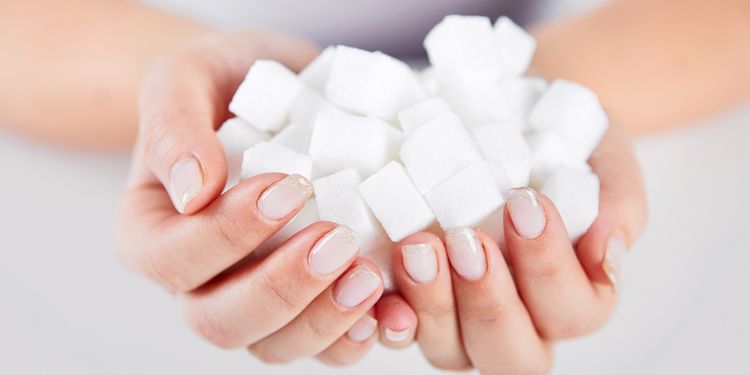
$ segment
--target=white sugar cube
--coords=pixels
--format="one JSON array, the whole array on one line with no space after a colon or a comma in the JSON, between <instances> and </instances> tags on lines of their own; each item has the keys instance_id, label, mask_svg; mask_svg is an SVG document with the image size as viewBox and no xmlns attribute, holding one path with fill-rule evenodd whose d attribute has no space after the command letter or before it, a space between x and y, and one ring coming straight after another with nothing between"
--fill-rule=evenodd
<instances>
[{"instance_id":1,"label":"white sugar cube","mask_svg":"<svg viewBox=\"0 0 750 375\"><path fill-rule=\"evenodd\" d=\"M278 131L285 123L290 109L298 95L302 92L304 85L296 75L280 63L268 60L259 60L254 63L236 92L229 106L229 110L237 116L248 122L257 128L264 131Z\"/></svg>"},{"instance_id":2,"label":"white sugar cube","mask_svg":"<svg viewBox=\"0 0 750 375\"><path fill-rule=\"evenodd\" d=\"M291 123L295 123L301 125L311 128L313 127L318 114L323 113L329 113L346 114L346 112L327 101L322 95L309 88L305 88L292 105L289 118Z\"/></svg>"},{"instance_id":3,"label":"white sugar cube","mask_svg":"<svg viewBox=\"0 0 750 375\"><path fill-rule=\"evenodd\" d=\"M484 162L477 162L469 166L429 191L425 196L437 219L443 229L467 226L475 228L494 212L498 210L504 203L504 198L496 186L494 178Z\"/></svg>"},{"instance_id":4,"label":"white sugar cube","mask_svg":"<svg viewBox=\"0 0 750 375\"><path fill-rule=\"evenodd\" d=\"M268 134L255 128L249 124L238 118L231 118L223 123L221 127L217 130L217 137L223 148L228 171L228 176L225 190L230 188L239 182L244 151L260 142L268 140Z\"/></svg>"},{"instance_id":5,"label":"white sugar cube","mask_svg":"<svg viewBox=\"0 0 750 375\"><path fill-rule=\"evenodd\" d=\"M389 161L394 159L401 140L401 133L393 127L379 119L351 115L329 114L319 114L314 127L309 152L317 167L324 171L332 172L347 168L354 168L366 175L373 173Z\"/></svg>"},{"instance_id":6,"label":"white sugar cube","mask_svg":"<svg viewBox=\"0 0 750 375\"><path fill-rule=\"evenodd\" d=\"M404 109L398 113L398 118L400 126L405 135L409 135L420 126L428 122L441 114L452 112L449 106L442 98L431 98Z\"/></svg>"},{"instance_id":7,"label":"white sugar cube","mask_svg":"<svg viewBox=\"0 0 750 375\"><path fill-rule=\"evenodd\" d=\"M528 186L532 166L531 159L531 153L521 131L512 126L506 126L506 124L498 123L486 125L472 130L472 136L484 158L500 165L507 173L512 183L513 187L519 187Z\"/></svg>"},{"instance_id":8,"label":"white sugar cube","mask_svg":"<svg viewBox=\"0 0 750 375\"><path fill-rule=\"evenodd\" d=\"M299 77L307 86L321 94L325 92L325 88L333 61L336 49L334 46L329 46L322 51L310 64L300 72Z\"/></svg>"},{"instance_id":9,"label":"white sugar cube","mask_svg":"<svg viewBox=\"0 0 750 375\"><path fill-rule=\"evenodd\" d=\"M452 81L446 81L441 89L441 97L449 104L451 109L461 118L462 122L467 128L471 128L483 125L489 122L498 122L510 120L512 114L508 99L500 86L496 82L487 80L476 81L468 80L454 80Z\"/></svg>"},{"instance_id":10,"label":"white sugar cube","mask_svg":"<svg viewBox=\"0 0 750 375\"><path fill-rule=\"evenodd\" d=\"M491 23L487 17L448 15L429 32L423 42L431 64L441 80L451 80L457 77L466 77L475 79L492 80L500 78L508 74L505 70L504 62L499 44Z\"/></svg>"},{"instance_id":11,"label":"white sugar cube","mask_svg":"<svg viewBox=\"0 0 750 375\"><path fill-rule=\"evenodd\" d=\"M391 240L397 242L409 235L428 228L434 222L435 218L430 208L411 181L404 168L400 163L392 161L376 173L369 177L360 185L359 190L363 198L382 225Z\"/></svg>"},{"instance_id":12,"label":"white sugar cube","mask_svg":"<svg viewBox=\"0 0 750 375\"><path fill-rule=\"evenodd\" d=\"M330 221L350 227L363 237L363 241L367 241L371 238L376 237L382 232L382 228L359 193L359 186L363 180L359 172L354 169L346 169L336 173L313 181L320 220Z\"/></svg>"},{"instance_id":13,"label":"white sugar cube","mask_svg":"<svg viewBox=\"0 0 750 375\"><path fill-rule=\"evenodd\" d=\"M490 171L494 179L496 186L500 191L504 193L510 189L519 186L513 182L505 168L499 163L489 160L485 160L485 164Z\"/></svg>"},{"instance_id":14,"label":"white sugar cube","mask_svg":"<svg viewBox=\"0 0 750 375\"><path fill-rule=\"evenodd\" d=\"M423 90L428 96L437 96L440 90L440 83L434 68L429 67L422 70L422 71L417 74L417 79Z\"/></svg>"},{"instance_id":15,"label":"white sugar cube","mask_svg":"<svg viewBox=\"0 0 750 375\"><path fill-rule=\"evenodd\" d=\"M476 161L482 160L480 154L467 131L462 126L459 119L453 114L448 113L441 115L420 127L404 140L399 155L417 189L423 194Z\"/></svg>"},{"instance_id":16,"label":"white sugar cube","mask_svg":"<svg viewBox=\"0 0 750 375\"><path fill-rule=\"evenodd\" d=\"M529 129L528 118L531 111L538 101L541 96L547 89L548 85L545 79L537 77L512 77L500 81L499 84L504 93L507 100L513 116L518 122L521 130L525 131Z\"/></svg>"},{"instance_id":17,"label":"white sugar cube","mask_svg":"<svg viewBox=\"0 0 750 375\"><path fill-rule=\"evenodd\" d=\"M261 142L245 151L242 164L242 179L247 179L265 173L274 173L297 174L309 179L311 178L312 170L312 161L307 155L296 152L283 146L268 142Z\"/></svg>"},{"instance_id":18,"label":"white sugar cube","mask_svg":"<svg viewBox=\"0 0 750 375\"><path fill-rule=\"evenodd\" d=\"M527 136L527 142L530 150L532 167L531 172L530 185L536 188L540 188L547 179L554 173L556 169L562 166L572 167L583 170L589 170L588 164L575 155L572 151L570 145L566 144L556 133L549 131L533 132Z\"/></svg>"},{"instance_id":19,"label":"white sugar cube","mask_svg":"<svg viewBox=\"0 0 750 375\"><path fill-rule=\"evenodd\" d=\"M572 152L585 161L597 146L608 127L608 118L595 93L588 88L576 83L564 80L555 80L542 96L530 114L530 121L533 129L543 131L555 131L571 148Z\"/></svg>"},{"instance_id":20,"label":"white sugar cube","mask_svg":"<svg viewBox=\"0 0 750 375\"><path fill-rule=\"evenodd\" d=\"M600 185L598 177L593 173L574 168L563 167L556 170L544 183L541 192L551 199L557 208L567 229L570 238L574 243L587 231L598 215L599 207L599 197Z\"/></svg>"},{"instance_id":21,"label":"white sugar cube","mask_svg":"<svg viewBox=\"0 0 750 375\"><path fill-rule=\"evenodd\" d=\"M531 63L536 47L536 42L534 38L509 18L505 16L501 16L495 21L494 29L500 48L505 67L510 74L515 75L521 75L525 73Z\"/></svg>"},{"instance_id":22,"label":"white sugar cube","mask_svg":"<svg viewBox=\"0 0 750 375\"><path fill-rule=\"evenodd\" d=\"M334 104L354 113L374 116L388 120L394 119L398 111L415 103L424 98L425 96L411 69L405 63L379 52L370 52L350 47L338 46L336 50L325 92L328 99Z\"/></svg>"},{"instance_id":23,"label":"white sugar cube","mask_svg":"<svg viewBox=\"0 0 750 375\"><path fill-rule=\"evenodd\" d=\"M252 253L253 258L264 257L273 251L298 232L310 225L319 221L317 205L314 199L310 199L306 203L295 216L273 235L265 241L257 248Z\"/></svg>"},{"instance_id":24,"label":"white sugar cube","mask_svg":"<svg viewBox=\"0 0 750 375\"><path fill-rule=\"evenodd\" d=\"M271 139L270 142L277 145L283 146L298 153L306 155L309 151L310 141L312 134L312 127L305 126L293 123L284 128Z\"/></svg>"}]
</instances>

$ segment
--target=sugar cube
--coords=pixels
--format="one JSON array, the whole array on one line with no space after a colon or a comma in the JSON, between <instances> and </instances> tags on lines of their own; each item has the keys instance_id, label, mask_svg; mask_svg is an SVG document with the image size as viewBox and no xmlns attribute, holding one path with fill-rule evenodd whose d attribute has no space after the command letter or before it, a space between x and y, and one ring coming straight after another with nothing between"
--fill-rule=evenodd
<instances>
[{"instance_id":1,"label":"sugar cube","mask_svg":"<svg viewBox=\"0 0 750 375\"><path fill-rule=\"evenodd\" d=\"M363 198L382 225L391 240L397 242L409 235L428 228L434 222L435 218L430 208L414 185L403 167L400 163L393 161L368 178L358 187Z\"/></svg>"},{"instance_id":2,"label":"sugar cube","mask_svg":"<svg viewBox=\"0 0 750 375\"><path fill-rule=\"evenodd\" d=\"M511 77L498 82L504 93L507 100L513 116L519 123L521 130L525 131L529 129L528 119L530 112L541 96L547 89L548 85L545 79L537 77Z\"/></svg>"},{"instance_id":3,"label":"sugar cube","mask_svg":"<svg viewBox=\"0 0 750 375\"><path fill-rule=\"evenodd\" d=\"M320 219L348 226L362 236L364 243L382 233L382 228L359 193L359 186L364 179L357 170L349 168L325 177L314 180L313 183Z\"/></svg>"},{"instance_id":4,"label":"sugar cube","mask_svg":"<svg viewBox=\"0 0 750 375\"><path fill-rule=\"evenodd\" d=\"M296 152L286 147L269 142L261 142L245 151L242 164L242 179L247 179L265 173L274 173L297 174L309 179L311 178L312 170L312 161L307 155Z\"/></svg>"},{"instance_id":5,"label":"sugar cube","mask_svg":"<svg viewBox=\"0 0 750 375\"><path fill-rule=\"evenodd\" d=\"M306 155L309 151L310 141L312 134L312 127L292 123L284 128L271 139L270 142L277 145L283 146L298 153Z\"/></svg>"},{"instance_id":6,"label":"sugar cube","mask_svg":"<svg viewBox=\"0 0 750 375\"><path fill-rule=\"evenodd\" d=\"M478 127L489 122L499 122L509 120L512 114L508 99L502 89L496 82L484 80L479 81L465 80L454 80L444 82L441 92L441 96L449 104L451 109L461 118L463 124L468 128Z\"/></svg>"},{"instance_id":7,"label":"sugar cube","mask_svg":"<svg viewBox=\"0 0 750 375\"><path fill-rule=\"evenodd\" d=\"M499 163L489 160L485 160L485 164L490 171L495 182L497 188L503 193L517 186L510 177L508 173L504 167Z\"/></svg>"},{"instance_id":8,"label":"sugar cube","mask_svg":"<svg viewBox=\"0 0 750 375\"><path fill-rule=\"evenodd\" d=\"M267 133L256 129L249 124L238 118L231 118L223 123L216 133L217 137L223 148L228 171L228 178L225 190L230 188L239 182L244 151L259 142L266 141L269 137Z\"/></svg>"},{"instance_id":9,"label":"sugar cube","mask_svg":"<svg viewBox=\"0 0 750 375\"><path fill-rule=\"evenodd\" d=\"M571 148L572 152L585 161L597 146L608 127L608 118L595 93L588 88L576 83L564 80L555 80L542 96L530 114L530 121L534 130L546 130L556 132Z\"/></svg>"},{"instance_id":10,"label":"sugar cube","mask_svg":"<svg viewBox=\"0 0 750 375\"><path fill-rule=\"evenodd\" d=\"M409 135L420 126L428 122L443 113L448 113L452 111L449 106L442 98L430 98L400 111L398 114L398 118L400 126L405 135Z\"/></svg>"},{"instance_id":11,"label":"sugar cube","mask_svg":"<svg viewBox=\"0 0 750 375\"><path fill-rule=\"evenodd\" d=\"M229 110L237 116L248 122L260 130L267 131L278 131L285 123L290 109L295 100L304 88L304 84L294 73L278 62L267 60L257 60L248 72L244 80L237 90L229 106Z\"/></svg>"},{"instance_id":12,"label":"sugar cube","mask_svg":"<svg viewBox=\"0 0 750 375\"><path fill-rule=\"evenodd\" d=\"M549 131L532 132L526 138L530 151L532 165L530 183L532 187L540 188L546 179L558 168L563 165L583 170L589 170L588 164L575 155L572 151L570 145L566 144L556 133Z\"/></svg>"},{"instance_id":13,"label":"sugar cube","mask_svg":"<svg viewBox=\"0 0 750 375\"><path fill-rule=\"evenodd\" d=\"M339 46L336 50L325 92L328 99L334 104L354 113L374 116L387 120L394 119L398 111L415 103L426 97L411 70L405 63L379 52L371 52L349 47Z\"/></svg>"},{"instance_id":14,"label":"sugar cube","mask_svg":"<svg viewBox=\"0 0 750 375\"><path fill-rule=\"evenodd\" d=\"M323 113L331 113L346 114L347 112L337 107L329 102L320 94L309 88L305 88L294 102L290 110L290 122L305 126L311 128L313 127L318 114Z\"/></svg>"},{"instance_id":15,"label":"sugar cube","mask_svg":"<svg viewBox=\"0 0 750 375\"><path fill-rule=\"evenodd\" d=\"M541 190L556 206L567 229L570 238L574 243L586 232L598 215L599 205L600 182L596 174L575 168L561 167L556 170L544 183Z\"/></svg>"},{"instance_id":16,"label":"sugar cube","mask_svg":"<svg viewBox=\"0 0 750 375\"><path fill-rule=\"evenodd\" d=\"M497 187L490 171L484 162L478 162L472 164L429 191L425 196L437 219L443 229L459 227L476 227L495 211L503 205L504 199Z\"/></svg>"},{"instance_id":17,"label":"sugar cube","mask_svg":"<svg viewBox=\"0 0 750 375\"><path fill-rule=\"evenodd\" d=\"M536 42L534 38L509 18L505 16L501 16L495 21L494 29L501 51L502 59L509 74L516 75L521 75L526 72L532 60L536 47Z\"/></svg>"},{"instance_id":18,"label":"sugar cube","mask_svg":"<svg viewBox=\"0 0 750 375\"><path fill-rule=\"evenodd\" d=\"M393 127L379 119L352 115L330 114L319 114L313 130L309 153L316 165L324 171L332 172L351 167L357 169L364 174L368 175L374 172L394 158L402 137L400 132Z\"/></svg>"},{"instance_id":19,"label":"sugar cube","mask_svg":"<svg viewBox=\"0 0 750 375\"><path fill-rule=\"evenodd\" d=\"M459 119L450 112L439 116L415 130L413 134L407 137L402 144L399 154L415 186L423 194L476 161L482 160L480 154L467 131L462 126Z\"/></svg>"},{"instance_id":20,"label":"sugar cube","mask_svg":"<svg viewBox=\"0 0 750 375\"><path fill-rule=\"evenodd\" d=\"M440 85L439 80L435 71L433 67L427 67L417 74L417 79L423 90L428 96L437 96L440 90Z\"/></svg>"},{"instance_id":21,"label":"sugar cube","mask_svg":"<svg viewBox=\"0 0 750 375\"><path fill-rule=\"evenodd\" d=\"M310 64L299 73L299 78L310 88L321 94L325 92L325 88L333 61L336 49L334 46L329 46L322 51Z\"/></svg>"},{"instance_id":22,"label":"sugar cube","mask_svg":"<svg viewBox=\"0 0 750 375\"><path fill-rule=\"evenodd\" d=\"M530 151L522 132L514 127L496 123L487 125L477 128L472 131L472 135L481 153L487 160L492 161L500 165L507 173L512 183L512 187L519 187L528 186L531 169L531 156Z\"/></svg>"},{"instance_id":23,"label":"sugar cube","mask_svg":"<svg viewBox=\"0 0 750 375\"><path fill-rule=\"evenodd\" d=\"M426 50L431 64L442 81L455 79L459 77L486 80L494 80L509 74L505 70L504 62L499 44L491 23L487 17L448 15L429 32L424 41L424 46Z\"/></svg>"},{"instance_id":24,"label":"sugar cube","mask_svg":"<svg viewBox=\"0 0 750 375\"><path fill-rule=\"evenodd\" d=\"M258 258L266 256L298 232L310 225L319 221L319 217L316 203L314 199L309 199L295 216L273 235L265 241L257 248L252 253L253 258Z\"/></svg>"}]
</instances>

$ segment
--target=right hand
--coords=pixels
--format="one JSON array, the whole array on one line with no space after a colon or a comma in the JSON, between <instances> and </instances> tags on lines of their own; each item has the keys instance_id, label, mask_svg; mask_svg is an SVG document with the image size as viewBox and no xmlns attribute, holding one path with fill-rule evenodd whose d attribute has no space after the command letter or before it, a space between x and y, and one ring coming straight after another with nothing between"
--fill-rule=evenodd
<instances>
[{"instance_id":1,"label":"right hand","mask_svg":"<svg viewBox=\"0 0 750 375\"><path fill-rule=\"evenodd\" d=\"M358 238L347 228L326 222L316 223L302 230L264 259L245 261L249 254L295 215L312 192L311 183L302 177L267 173L244 181L221 195L228 174L223 151L214 131L229 115L226 106L255 59L274 59L299 72L316 54L317 50L306 42L266 31L246 30L202 38L160 59L143 83L140 98L140 125L129 178L118 213L115 244L119 255L127 265L177 294L185 306L187 323L209 342L224 348L247 347L264 362L281 363L316 354L327 363L346 364L360 359L377 339L374 320L367 315L382 293L382 280L374 264L358 257Z\"/></svg>"}]
</instances>

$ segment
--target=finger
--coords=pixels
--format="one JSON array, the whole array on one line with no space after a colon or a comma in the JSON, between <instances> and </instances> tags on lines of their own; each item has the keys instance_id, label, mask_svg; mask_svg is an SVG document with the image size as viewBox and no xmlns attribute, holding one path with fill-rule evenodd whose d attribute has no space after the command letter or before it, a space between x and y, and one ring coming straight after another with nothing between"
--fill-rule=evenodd
<instances>
[{"instance_id":1,"label":"finger","mask_svg":"<svg viewBox=\"0 0 750 375\"><path fill-rule=\"evenodd\" d=\"M122 204L131 206L120 219L126 229L120 236L122 241L120 253L127 263L174 291L187 291L198 287L245 257L292 218L304 204L312 192L312 184L303 177L296 175L267 174L254 177L236 186L199 213L189 216L171 215L163 217L164 207L170 203L156 197L164 194L158 184L127 195Z\"/></svg>"},{"instance_id":2,"label":"finger","mask_svg":"<svg viewBox=\"0 0 750 375\"><path fill-rule=\"evenodd\" d=\"M322 352L315 357L327 365L336 367L347 366L356 363L364 357L378 340L378 323L374 316L374 311L372 310L363 316L342 336Z\"/></svg>"},{"instance_id":3,"label":"finger","mask_svg":"<svg viewBox=\"0 0 750 375\"><path fill-rule=\"evenodd\" d=\"M396 294L385 295L377 304L376 312L379 322L380 336L380 342L385 346L394 349L404 348L410 345L414 340L417 324L417 318L416 314L413 310L400 295Z\"/></svg>"},{"instance_id":4,"label":"finger","mask_svg":"<svg viewBox=\"0 0 750 375\"><path fill-rule=\"evenodd\" d=\"M272 58L297 68L314 56L315 49L305 43L292 39L261 32L246 32L208 38L193 49L178 52L157 62L142 84L139 100L139 137L146 164L154 175L166 189L178 212L190 214L198 211L221 193L225 183L227 170L223 150L215 135L214 131L227 116L227 103L253 62L260 58Z\"/></svg>"},{"instance_id":5,"label":"finger","mask_svg":"<svg viewBox=\"0 0 750 375\"><path fill-rule=\"evenodd\" d=\"M326 222L320 222L311 225L296 234L267 257L256 263L248 263L215 279L211 283L183 297L187 320L193 329L209 341L221 347L232 348L247 346L271 334L293 320L353 263L358 253L359 239L355 233L346 227Z\"/></svg>"},{"instance_id":6,"label":"finger","mask_svg":"<svg viewBox=\"0 0 750 375\"><path fill-rule=\"evenodd\" d=\"M265 361L276 363L284 363L318 354L330 346L350 329L377 301L383 293L383 283L375 264L360 257L343 276L310 303L305 310L284 327L265 338L251 345L249 349L253 354Z\"/></svg>"},{"instance_id":7,"label":"finger","mask_svg":"<svg viewBox=\"0 0 750 375\"><path fill-rule=\"evenodd\" d=\"M615 297L612 292L612 287L618 286L622 281L624 261L627 250L633 244L643 231L647 220L647 206L642 175L623 128L614 124L608 131L588 162L600 179L600 206L599 215L587 233L579 242L577 246L578 256L605 308L613 305Z\"/></svg>"},{"instance_id":8,"label":"finger","mask_svg":"<svg viewBox=\"0 0 750 375\"><path fill-rule=\"evenodd\" d=\"M607 318L602 314L597 297L582 267L579 262L561 218L553 203L547 198L530 188L520 188L509 191L506 207L505 237L517 287L541 335L549 339L558 339L574 337L587 333L596 328Z\"/></svg>"},{"instance_id":9,"label":"finger","mask_svg":"<svg viewBox=\"0 0 750 375\"><path fill-rule=\"evenodd\" d=\"M443 242L435 234L422 232L407 237L398 244L393 254L392 266L395 280L403 297L416 313L418 322L416 336L421 350L429 362L435 367L448 370L456 370L468 368L471 364L463 348L452 287L450 266Z\"/></svg>"},{"instance_id":10,"label":"finger","mask_svg":"<svg viewBox=\"0 0 750 375\"><path fill-rule=\"evenodd\" d=\"M454 228L446 231L446 244L452 268L452 278L463 341L469 358L480 373L537 374L547 373L551 360L551 352L539 337L528 313L516 290L508 268L496 243L487 234L467 228Z\"/></svg>"}]
</instances>

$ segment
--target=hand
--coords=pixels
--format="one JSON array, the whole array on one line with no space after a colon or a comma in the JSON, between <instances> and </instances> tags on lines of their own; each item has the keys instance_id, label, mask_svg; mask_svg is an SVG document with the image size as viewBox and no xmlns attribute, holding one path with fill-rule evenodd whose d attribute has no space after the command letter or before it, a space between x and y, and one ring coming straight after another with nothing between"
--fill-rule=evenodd
<instances>
[{"instance_id":1,"label":"hand","mask_svg":"<svg viewBox=\"0 0 750 375\"><path fill-rule=\"evenodd\" d=\"M244 260L253 250L294 216L312 192L311 183L302 177L267 173L247 180L221 195L227 176L223 151L214 131L229 115L226 106L255 59L276 59L294 70L302 69L318 52L306 42L265 31L240 31L201 39L161 59L143 83L140 100L140 130L133 157L131 174L119 209L116 243L119 256L131 267L177 294L185 306L187 323L209 342L224 348L247 347L263 361L279 363L320 353L344 354L351 360L361 357L377 338L371 318L366 315L382 293L382 281L375 266L358 256L359 237L348 228L325 222L316 223L299 232L266 258L253 261ZM355 332L345 335L353 325Z\"/></svg>"},{"instance_id":2,"label":"hand","mask_svg":"<svg viewBox=\"0 0 750 375\"><path fill-rule=\"evenodd\" d=\"M402 294L384 296L377 306L381 340L386 346L403 347L415 339L431 365L445 369L477 368L482 374L540 374L548 372L551 366L552 350L554 341L588 334L605 324L615 304L617 288L622 281L622 262L626 252L644 229L647 213L644 190L639 168L621 128L612 126L588 163L601 179L600 210L595 222L574 248L556 208L550 200L528 188L512 192L505 209L504 220L507 258L487 235L466 228L449 231L445 242L431 233L416 233L398 244L393 258L394 276Z\"/></svg>"}]
</instances>

